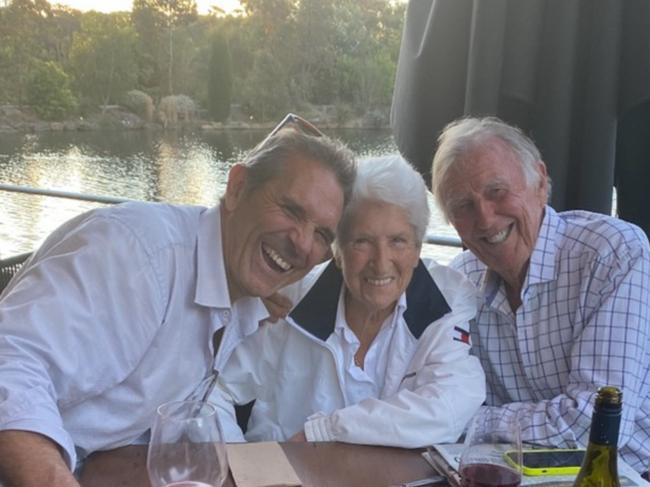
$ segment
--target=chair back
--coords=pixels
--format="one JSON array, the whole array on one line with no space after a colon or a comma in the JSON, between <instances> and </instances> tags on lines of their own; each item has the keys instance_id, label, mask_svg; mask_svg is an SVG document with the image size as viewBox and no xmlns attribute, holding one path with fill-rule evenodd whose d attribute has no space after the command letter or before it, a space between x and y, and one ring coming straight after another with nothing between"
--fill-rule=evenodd
<instances>
[{"instance_id":1,"label":"chair back","mask_svg":"<svg viewBox=\"0 0 650 487\"><path fill-rule=\"evenodd\" d=\"M22 266L27 259L31 256L31 252L28 252L4 259L0 259L0 294L8 284L12 278Z\"/></svg>"}]
</instances>

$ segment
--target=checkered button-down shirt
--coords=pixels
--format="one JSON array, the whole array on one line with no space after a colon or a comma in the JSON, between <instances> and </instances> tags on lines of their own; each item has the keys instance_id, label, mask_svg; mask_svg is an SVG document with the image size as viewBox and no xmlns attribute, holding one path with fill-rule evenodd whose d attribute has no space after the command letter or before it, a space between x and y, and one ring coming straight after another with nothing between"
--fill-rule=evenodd
<instances>
[{"instance_id":1,"label":"checkered button-down shirt","mask_svg":"<svg viewBox=\"0 0 650 487\"><path fill-rule=\"evenodd\" d=\"M503 281L467 250L452 261L452 266L464 272L480 290L477 319L471 331L474 352L479 358L486 373L487 387L487 407L507 421L514 421L517 414L522 428L522 440L547 446L570 447L587 444L595 391L602 385L613 385L622 388L624 405L618 448L624 460L640 472L647 470L650 452L650 249L645 234L635 226L612 217L581 211L556 212L547 206L521 294L522 305L514 313L508 304Z\"/></svg>"}]
</instances>

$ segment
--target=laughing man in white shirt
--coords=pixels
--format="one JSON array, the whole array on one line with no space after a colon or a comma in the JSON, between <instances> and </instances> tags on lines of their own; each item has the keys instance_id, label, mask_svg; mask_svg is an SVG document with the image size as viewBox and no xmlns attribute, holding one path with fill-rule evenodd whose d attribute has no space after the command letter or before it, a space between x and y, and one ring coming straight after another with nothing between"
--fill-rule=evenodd
<instances>
[{"instance_id":1,"label":"laughing man in white shirt","mask_svg":"<svg viewBox=\"0 0 650 487\"><path fill-rule=\"evenodd\" d=\"M0 296L0 480L8 486L78 486L72 472L78 459L92 452L127 445L137 440L151 425L155 409L162 402L188 398L212 371L221 367L240 340L257 329L258 322L268 314L259 299L304 276L312 267L330 257L330 245L354 178L354 162L349 150L323 136L309 135L296 124L278 131L253 150L246 160L230 169L226 193L215 208L136 203L91 211L64 224L47 239ZM213 334L225 327L219 350L213 350Z\"/></svg>"}]
</instances>

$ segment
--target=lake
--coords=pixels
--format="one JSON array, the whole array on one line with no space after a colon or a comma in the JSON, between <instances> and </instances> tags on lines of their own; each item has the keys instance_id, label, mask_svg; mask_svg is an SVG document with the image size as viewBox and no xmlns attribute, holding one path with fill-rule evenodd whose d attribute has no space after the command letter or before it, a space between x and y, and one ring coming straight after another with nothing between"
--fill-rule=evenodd
<instances>
[{"instance_id":1,"label":"lake","mask_svg":"<svg viewBox=\"0 0 650 487\"><path fill-rule=\"evenodd\" d=\"M32 134L0 134L0 182L20 185L143 200L214 206L224 190L227 174L231 165L241 160L246 152L264 137L265 132L256 130L225 130L218 132L109 131L97 132L48 132ZM32 250L54 229L68 219L84 211L102 205L94 203L0 191L0 258ZM343 141L361 157L397 152L390 130L357 130L347 129L327 132ZM433 214L429 230L437 235L456 236L455 231L447 224L432 203ZM460 251L456 248L426 245L423 253L445 263Z\"/></svg>"}]
</instances>

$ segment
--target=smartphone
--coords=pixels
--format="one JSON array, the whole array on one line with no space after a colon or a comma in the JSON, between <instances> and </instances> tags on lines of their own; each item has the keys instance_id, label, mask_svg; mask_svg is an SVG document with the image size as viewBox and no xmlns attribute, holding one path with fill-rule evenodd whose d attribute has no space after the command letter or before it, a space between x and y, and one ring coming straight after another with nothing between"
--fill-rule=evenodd
<instances>
[{"instance_id":1,"label":"smartphone","mask_svg":"<svg viewBox=\"0 0 650 487\"><path fill-rule=\"evenodd\" d=\"M551 475L569 475L578 473L584 457L585 449L534 449L532 450L522 450L523 461L521 466L523 474L528 476ZM504 453L505 461L518 468L517 455L515 451L508 451Z\"/></svg>"}]
</instances>

